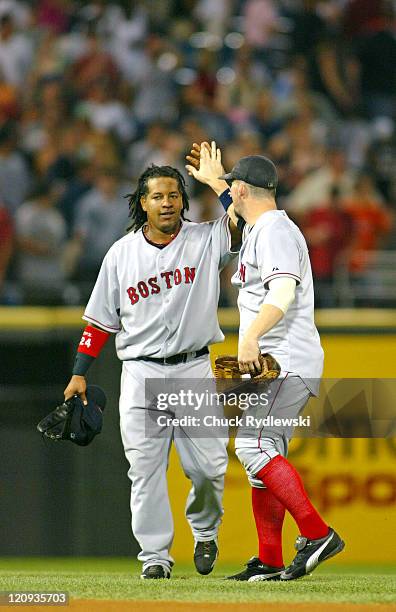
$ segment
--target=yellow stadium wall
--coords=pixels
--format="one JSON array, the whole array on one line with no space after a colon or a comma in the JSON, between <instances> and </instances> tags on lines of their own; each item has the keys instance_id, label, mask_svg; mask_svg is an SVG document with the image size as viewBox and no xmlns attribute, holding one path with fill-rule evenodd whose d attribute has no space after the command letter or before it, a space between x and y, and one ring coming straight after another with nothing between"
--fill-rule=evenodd
<instances>
[{"instance_id":1,"label":"yellow stadium wall","mask_svg":"<svg viewBox=\"0 0 396 612\"><path fill-rule=\"evenodd\" d=\"M355 440L317 439L308 440L296 439L291 444L289 458L301 473L314 502L329 524L335 527L347 539L344 553L337 558L337 563L396 563L396 439ZM396 335L353 335L322 335L322 342L325 352L325 377L383 377L396 378L395 352L396 344ZM225 513L220 533L221 561L226 562L244 561L258 552L250 501L250 490L244 472L230 447L230 461L226 479L224 502ZM190 482L182 474L177 455L172 452L169 471L169 486L175 522L176 532L172 553L177 560L190 560L193 543L191 534L183 513ZM289 516L285 524L284 539L285 562L292 558L294 541L298 530ZM222 353L237 353L237 335L229 334L224 344L212 346L212 356Z\"/></svg>"}]
</instances>

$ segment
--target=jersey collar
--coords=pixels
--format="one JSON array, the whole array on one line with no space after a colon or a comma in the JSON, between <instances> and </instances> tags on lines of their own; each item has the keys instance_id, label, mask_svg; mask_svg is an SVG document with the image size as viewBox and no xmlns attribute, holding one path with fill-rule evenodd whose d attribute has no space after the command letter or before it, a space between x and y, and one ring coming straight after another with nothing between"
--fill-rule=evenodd
<instances>
[{"instance_id":1,"label":"jersey collar","mask_svg":"<svg viewBox=\"0 0 396 612\"><path fill-rule=\"evenodd\" d=\"M144 225L141 229L141 232L143 236L143 237L148 244L160 250L162 250L165 248L175 240L181 231L183 226L183 223L181 219L180 225L177 231L168 243L156 243L150 240L147 236L144 231Z\"/></svg>"},{"instance_id":2,"label":"jersey collar","mask_svg":"<svg viewBox=\"0 0 396 612\"><path fill-rule=\"evenodd\" d=\"M255 227L259 228L271 222L274 218L282 216L287 218L287 213L283 210L275 209L277 210L270 210L263 213L257 220L253 227Z\"/></svg>"}]
</instances>

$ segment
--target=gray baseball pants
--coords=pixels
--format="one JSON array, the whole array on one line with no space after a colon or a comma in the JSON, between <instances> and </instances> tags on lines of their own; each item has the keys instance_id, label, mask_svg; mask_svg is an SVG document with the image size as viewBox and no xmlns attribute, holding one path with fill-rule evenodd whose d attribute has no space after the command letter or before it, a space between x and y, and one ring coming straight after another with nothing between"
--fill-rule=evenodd
<instances>
[{"instance_id":1,"label":"gray baseball pants","mask_svg":"<svg viewBox=\"0 0 396 612\"><path fill-rule=\"evenodd\" d=\"M138 559L143 562L143 569L154 564L162 564L169 568L174 564L170 552L174 534L174 527L167 487L167 472L170 449L174 441L184 473L193 483L186 502L185 513L196 541L212 540L216 538L223 513L222 502L224 479L228 459L226 447L228 442L227 438L214 435L210 437L191 436L188 429L183 436L175 435L174 426L156 424L155 418L150 420L149 426L150 430L147 436L148 410L152 399L145 396L145 379L161 379L168 381L175 379L213 379L209 356L205 355L185 363L172 366L137 360L133 360L123 363L120 400L120 424L122 440L126 457L130 465L128 475L131 481L131 497L132 531L141 548Z\"/></svg>"}]
</instances>

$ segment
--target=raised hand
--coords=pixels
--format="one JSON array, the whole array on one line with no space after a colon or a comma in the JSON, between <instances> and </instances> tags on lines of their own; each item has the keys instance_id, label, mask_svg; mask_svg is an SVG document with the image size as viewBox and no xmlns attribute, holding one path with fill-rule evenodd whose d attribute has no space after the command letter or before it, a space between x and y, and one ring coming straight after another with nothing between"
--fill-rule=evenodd
<instances>
[{"instance_id":1,"label":"raised hand","mask_svg":"<svg viewBox=\"0 0 396 612\"><path fill-rule=\"evenodd\" d=\"M185 166L190 175L199 181L212 187L216 192L220 193L226 189L227 185L225 181L218 178L225 173L221 160L221 150L216 146L216 142L212 141L211 146L206 142L201 143L201 145L194 144L190 156L185 157L191 163ZM198 158L199 151L199 160Z\"/></svg>"},{"instance_id":2,"label":"raised hand","mask_svg":"<svg viewBox=\"0 0 396 612\"><path fill-rule=\"evenodd\" d=\"M204 141L201 144L193 143L191 151L190 150L190 155L186 155L186 159L189 163L189 165L186 165L187 170L191 165L197 170L199 170L200 164L200 158L201 146L203 146L210 150L210 146L208 142ZM188 174L192 176L192 172L188 169Z\"/></svg>"}]
</instances>

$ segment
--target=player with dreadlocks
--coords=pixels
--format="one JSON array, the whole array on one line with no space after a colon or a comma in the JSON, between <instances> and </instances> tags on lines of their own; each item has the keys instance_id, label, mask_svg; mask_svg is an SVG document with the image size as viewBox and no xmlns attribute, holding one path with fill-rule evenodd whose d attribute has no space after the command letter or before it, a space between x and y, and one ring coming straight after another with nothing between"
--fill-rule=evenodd
<instances>
[{"instance_id":1,"label":"player with dreadlocks","mask_svg":"<svg viewBox=\"0 0 396 612\"><path fill-rule=\"evenodd\" d=\"M164 380L186 378L200 380L213 377L207 346L225 339L218 325L217 308L220 287L219 273L237 251L241 240L241 233L232 219L232 204L224 216L212 222L196 223L187 221L184 216L189 204L183 177L178 170L168 166L153 166L145 170L139 179L136 191L128 196L131 222L128 233L111 247L105 257L83 317L88 323L80 343L71 381L65 391L65 400L77 394L85 401L86 384L85 375L90 364L98 355L109 335L115 332L117 355L123 363L120 402L120 425L125 454L130 465L132 530L141 548L138 558L143 564L141 577L145 579L170 578L173 562L170 551L174 533L166 476L170 445L174 442L186 475L193 483L187 500L186 513L195 540L194 559L197 572L208 575L212 570L218 554L217 535L222 515L222 494L227 463L226 440L215 436L190 438L185 431L183 436L174 436L174 424L163 421L164 412L155 411L155 397L146 397L145 384L148 379ZM212 147L195 145L195 164L201 149L201 171L208 165L208 175L216 180L224 171L214 142ZM225 181L219 181L219 192L228 191Z\"/></svg>"},{"instance_id":2,"label":"player with dreadlocks","mask_svg":"<svg viewBox=\"0 0 396 612\"><path fill-rule=\"evenodd\" d=\"M142 207L141 199L146 197L148 193L148 183L150 179L161 178L167 178L176 179L179 193L181 194L182 204L181 218L184 219L184 211L189 209L189 201L185 186L185 182L184 178L178 170L170 166L157 166L153 164L147 168L139 178L137 188L133 194L128 194L124 197L128 198L129 206L129 216L131 219L131 223L128 228L128 231L136 231L142 227L147 221L147 212Z\"/></svg>"}]
</instances>

